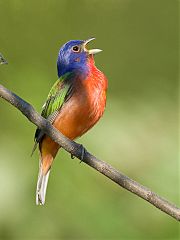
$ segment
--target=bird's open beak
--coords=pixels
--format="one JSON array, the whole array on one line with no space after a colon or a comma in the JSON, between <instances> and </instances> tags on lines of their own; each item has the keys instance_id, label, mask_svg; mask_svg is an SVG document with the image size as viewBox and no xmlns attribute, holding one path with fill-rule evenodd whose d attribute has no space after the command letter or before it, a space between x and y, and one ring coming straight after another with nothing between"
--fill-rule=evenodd
<instances>
[{"instance_id":1,"label":"bird's open beak","mask_svg":"<svg viewBox=\"0 0 180 240\"><path fill-rule=\"evenodd\" d=\"M2 55L0 53L0 64L8 64L8 63Z\"/></svg>"},{"instance_id":2,"label":"bird's open beak","mask_svg":"<svg viewBox=\"0 0 180 240\"><path fill-rule=\"evenodd\" d=\"M101 49L92 49L88 50L86 47L87 44L93 40L95 40L95 38L91 38L87 40L84 42L84 46L86 53L87 51L89 55L92 54L96 54L102 51Z\"/></svg>"}]
</instances>

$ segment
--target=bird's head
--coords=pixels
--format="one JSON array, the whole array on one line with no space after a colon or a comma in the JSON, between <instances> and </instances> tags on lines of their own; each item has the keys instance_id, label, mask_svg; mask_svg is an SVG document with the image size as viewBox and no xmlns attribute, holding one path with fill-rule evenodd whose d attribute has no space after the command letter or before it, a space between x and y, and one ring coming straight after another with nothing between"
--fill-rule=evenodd
<instances>
[{"instance_id":1,"label":"bird's head","mask_svg":"<svg viewBox=\"0 0 180 240\"><path fill-rule=\"evenodd\" d=\"M59 77L63 75L68 72L75 71L77 71L83 74L86 74L88 70L88 62L91 57L95 54L100 52L103 50L98 49L94 49L88 50L87 48L87 44L96 38L91 38L87 40L71 40L63 45L60 50L58 56L57 65L58 75Z\"/></svg>"}]
</instances>

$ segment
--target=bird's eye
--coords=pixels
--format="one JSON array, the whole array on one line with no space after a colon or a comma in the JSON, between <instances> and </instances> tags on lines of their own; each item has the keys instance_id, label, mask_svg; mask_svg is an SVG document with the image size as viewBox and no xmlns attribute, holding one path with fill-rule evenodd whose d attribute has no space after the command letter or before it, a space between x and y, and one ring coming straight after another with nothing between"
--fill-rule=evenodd
<instances>
[{"instance_id":1,"label":"bird's eye","mask_svg":"<svg viewBox=\"0 0 180 240\"><path fill-rule=\"evenodd\" d=\"M74 52L80 52L80 47L76 45L77 46L73 46L72 49Z\"/></svg>"}]
</instances>

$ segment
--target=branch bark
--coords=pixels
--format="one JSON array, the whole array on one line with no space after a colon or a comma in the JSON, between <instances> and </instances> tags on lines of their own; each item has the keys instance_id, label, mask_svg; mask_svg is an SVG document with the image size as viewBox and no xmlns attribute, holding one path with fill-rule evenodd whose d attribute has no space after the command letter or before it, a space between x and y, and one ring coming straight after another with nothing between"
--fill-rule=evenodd
<instances>
[{"instance_id":1,"label":"branch bark","mask_svg":"<svg viewBox=\"0 0 180 240\"><path fill-rule=\"evenodd\" d=\"M82 155L82 145L70 140L62 134L56 129L45 119L38 114L32 106L21 98L4 87L4 86L0 85L0 96L15 107L22 112L22 114L26 116L30 122L31 122L41 129L56 142L64 148L68 152L90 166L110 179L122 187L134 194L140 197L175 219L180 221L180 208L169 202L165 199L159 196L153 192L149 189L128 177L122 173L118 171L110 165L103 161L97 158L87 151L84 152L83 159L81 159Z\"/></svg>"}]
</instances>

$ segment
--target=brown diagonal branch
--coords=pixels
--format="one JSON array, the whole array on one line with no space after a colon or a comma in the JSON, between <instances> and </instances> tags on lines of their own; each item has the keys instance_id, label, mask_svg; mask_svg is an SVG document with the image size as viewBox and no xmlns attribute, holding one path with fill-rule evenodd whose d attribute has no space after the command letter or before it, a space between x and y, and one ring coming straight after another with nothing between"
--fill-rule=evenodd
<instances>
[{"instance_id":1,"label":"brown diagonal branch","mask_svg":"<svg viewBox=\"0 0 180 240\"><path fill-rule=\"evenodd\" d=\"M103 161L98 159L87 151L85 151L84 155L82 160L81 158L81 153L82 147L81 145L70 140L53 127L49 122L38 114L32 106L21 98L10 91L1 85L0 86L0 96L22 112L22 114L26 116L29 120L42 130L67 151L78 158L110 179L117 184L147 201L154 206L180 222L180 209L173 204L164 199L153 192L149 189L143 186L137 182L131 179L122 173L113 168L112 166Z\"/></svg>"}]
</instances>

